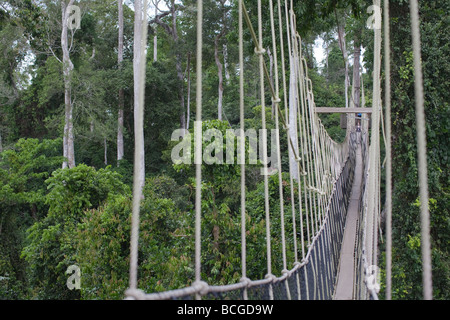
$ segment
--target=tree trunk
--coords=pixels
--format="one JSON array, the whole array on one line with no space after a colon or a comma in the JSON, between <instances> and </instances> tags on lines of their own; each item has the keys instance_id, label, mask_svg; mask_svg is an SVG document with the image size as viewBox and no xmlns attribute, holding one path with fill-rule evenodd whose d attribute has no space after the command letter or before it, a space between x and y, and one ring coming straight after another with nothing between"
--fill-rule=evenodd
<instances>
[{"instance_id":1,"label":"tree trunk","mask_svg":"<svg viewBox=\"0 0 450 320\"><path fill-rule=\"evenodd\" d=\"M153 61L156 62L157 60L157 55L158 51L157 46L157 40L158 38L156 33L156 29L155 28L155 33L153 41L154 43L153 57ZM158 8L159 0L157 0L154 2L155 6L155 17L157 16L158 12Z\"/></svg>"},{"instance_id":2,"label":"tree trunk","mask_svg":"<svg viewBox=\"0 0 450 320\"><path fill-rule=\"evenodd\" d=\"M178 86L179 91L180 109L180 129L186 129L186 124L185 107L184 88L183 84L184 80L184 76L182 70L181 56L180 53L177 53L176 62L176 67L179 85Z\"/></svg>"},{"instance_id":3,"label":"tree trunk","mask_svg":"<svg viewBox=\"0 0 450 320\"><path fill-rule=\"evenodd\" d=\"M146 7L142 0L137 0L135 3L138 7L135 14L135 20L134 35L134 54L133 61L134 83L134 106L135 156L135 176L136 174L138 192L141 194L145 179L145 168L144 145L144 131L143 127L144 109L145 72L146 62L145 48L146 36L145 32L147 29L142 25L146 22L142 7Z\"/></svg>"},{"instance_id":4,"label":"tree trunk","mask_svg":"<svg viewBox=\"0 0 450 320\"><path fill-rule=\"evenodd\" d=\"M228 47L226 43L224 43L223 46L224 65L225 74L225 78L227 82L228 85L230 80L230 75L228 65L229 67L228 58Z\"/></svg>"},{"instance_id":5,"label":"tree trunk","mask_svg":"<svg viewBox=\"0 0 450 320\"><path fill-rule=\"evenodd\" d=\"M347 109L349 106L348 90L349 86L349 72L348 53L346 47L345 34L346 36L345 29L345 21L344 19L344 24L340 24L337 16L337 12L335 9L336 21L338 25L338 39L340 49L343 55L345 66L345 104Z\"/></svg>"},{"instance_id":6,"label":"tree trunk","mask_svg":"<svg viewBox=\"0 0 450 320\"><path fill-rule=\"evenodd\" d=\"M191 88L191 79L190 72L191 74L190 68L191 54L189 51L188 55L187 64L187 80L188 84L187 93L187 103L186 122L186 130L189 130L190 116L190 108Z\"/></svg>"},{"instance_id":7,"label":"tree trunk","mask_svg":"<svg viewBox=\"0 0 450 320\"><path fill-rule=\"evenodd\" d=\"M124 93L123 88L119 88L119 100L118 123L117 146L117 160L119 161L123 159L124 153L123 124L124 120ZM119 69L122 69L123 55L123 32L124 34L123 25L124 25L123 18L123 0L118 0L119 29L118 44L118 63Z\"/></svg>"},{"instance_id":8,"label":"tree trunk","mask_svg":"<svg viewBox=\"0 0 450 320\"><path fill-rule=\"evenodd\" d=\"M269 72L270 82L274 87L274 82L273 73L274 65L273 56L270 50L270 48L268 48L267 51L267 53L269 57ZM275 104L273 100L272 101L271 110L271 115L273 121L275 114Z\"/></svg>"},{"instance_id":9,"label":"tree trunk","mask_svg":"<svg viewBox=\"0 0 450 320\"><path fill-rule=\"evenodd\" d=\"M104 164L107 165L108 165L107 154L107 147L108 149L107 143L107 139L108 138L104 137Z\"/></svg>"},{"instance_id":10,"label":"tree trunk","mask_svg":"<svg viewBox=\"0 0 450 320\"><path fill-rule=\"evenodd\" d=\"M185 105L184 90L184 85L183 87L184 80L184 76L182 70L182 59L181 55L180 50L177 50L176 57L176 69L178 78L179 86L180 113L180 129L186 129ZM171 29L173 39L175 45L178 45L179 39L177 29L177 13L174 0L172 0L170 9L172 14L172 31Z\"/></svg>"},{"instance_id":11,"label":"tree trunk","mask_svg":"<svg viewBox=\"0 0 450 320\"><path fill-rule=\"evenodd\" d=\"M360 58L361 52L360 35L361 31L360 31L355 34L354 43L354 53L353 76L353 81L354 85L353 90L353 97L354 107L360 107L361 84L360 71Z\"/></svg>"},{"instance_id":12,"label":"tree trunk","mask_svg":"<svg viewBox=\"0 0 450 320\"><path fill-rule=\"evenodd\" d=\"M73 4L74 0L71 0L67 6L64 0L61 1L62 17L62 24L61 43L63 54L63 66L64 88L65 112L65 120L63 144L63 156L67 159L63 163L63 168L71 168L75 167L74 141L73 128L73 108L71 98L71 77L74 66L70 58L68 43L68 12L66 9Z\"/></svg>"},{"instance_id":13,"label":"tree trunk","mask_svg":"<svg viewBox=\"0 0 450 320\"><path fill-rule=\"evenodd\" d=\"M182 59L181 55L180 50L177 50L176 57L176 67L178 82L178 93L180 104L180 129L186 129L185 101L184 96L184 78L182 70ZM167 34L171 36L174 42L175 47L179 45L179 39L177 29L177 10L175 4L175 0L170 0L170 6L169 11L172 16L172 27L160 20L162 16L167 16L168 12L160 15L156 15L155 19L150 22L152 23L154 22L163 27Z\"/></svg>"},{"instance_id":14,"label":"tree trunk","mask_svg":"<svg viewBox=\"0 0 450 320\"><path fill-rule=\"evenodd\" d=\"M298 156L299 154L298 142L297 111L297 104L298 98L297 93L297 89L298 84L296 74L295 72L291 72L290 78L289 89L289 131L293 146L293 147ZM295 180L299 181L298 172L297 166L298 166L295 155L290 146L289 148L289 156L291 175ZM295 60L293 56L290 61L295 64Z\"/></svg>"},{"instance_id":15,"label":"tree trunk","mask_svg":"<svg viewBox=\"0 0 450 320\"><path fill-rule=\"evenodd\" d=\"M223 30L215 39L215 48L214 46L215 52L215 60L218 70L219 85L218 86L218 120L222 121L223 115L223 90L224 92L223 85L223 66L220 60L219 55L219 41L223 34Z\"/></svg>"}]
</instances>

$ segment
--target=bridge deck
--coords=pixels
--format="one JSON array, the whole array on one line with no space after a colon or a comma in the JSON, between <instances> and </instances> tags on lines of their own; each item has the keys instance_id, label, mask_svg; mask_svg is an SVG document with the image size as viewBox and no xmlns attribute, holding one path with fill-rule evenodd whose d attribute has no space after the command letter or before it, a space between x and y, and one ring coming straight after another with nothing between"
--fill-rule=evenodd
<instances>
[{"instance_id":1,"label":"bridge deck","mask_svg":"<svg viewBox=\"0 0 450 320\"><path fill-rule=\"evenodd\" d=\"M338 278L333 300L353 300L354 265L354 257L357 227L359 201L361 196L362 168L361 146L359 144L356 153L355 174L351 193L346 222L339 266Z\"/></svg>"}]
</instances>

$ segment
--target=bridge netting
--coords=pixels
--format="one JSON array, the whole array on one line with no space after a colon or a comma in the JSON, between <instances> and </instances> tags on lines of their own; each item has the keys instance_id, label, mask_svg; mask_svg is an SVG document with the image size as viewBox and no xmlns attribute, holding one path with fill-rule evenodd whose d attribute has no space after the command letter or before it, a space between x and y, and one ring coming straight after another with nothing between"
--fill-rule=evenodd
<instances>
[{"instance_id":1,"label":"bridge netting","mask_svg":"<svg viewBox=\"0 0 450 320\"><path fill-rule=\"evenodd\" d=\"M241 163L241 281L221 286L206 283L202 278L201 232L202 162L196 162L195 241L195 276L191 286L170 291L150 293L144 292L137 287L139 215L139 206L133 206L133 217L130 272L130 287L126 292L127 299L157 300L168 299L242 299L260 300L283 299L300 300L333 299L339 268L339 261L349 199L355 172L356 150L361 147L363 174L355 253L354 299L377 299L377 288L370 284L374 276L371 266L377 265L377 248L381 206L380 199L380 165L381 81L381 30L375 28L373 110L370 122L364 120L357 124L354 117L348 116L345 141L339 144L330 137L316 112L312 82L308 75L308 67L302 49L302 40L296 28L296 16L293 10L293 1L269 0L269 6L262 7L261 0L257 0L257 28L253 26L251 18L243 0L238 0L239 20L239 74L240 140L245 141L244 102L245 91L244 26L250 32L259 64L259 70L262 136L262 158L264 181L267 273L263 279L249 279L247 275L246 232L249 227L246 223L246 203L245 175L246 165ZM270 92L275 111L276 139L278 172L282 172L280 144L288 144L289 182L292 205L289 212L284 208L282 176L278 173L279 187L280 211L275 213L269 204L267 143L265 107L266 91ZM202 92L203 2L199 0L197 4L197 54L196 125L202 122ZM283 269L280 274L274 274L272 267L271 219L275 214L280 215ZM267 47L272 50L274 65L274 76L270 77L267 66L266 50L263 46L263 39L272 39ZM286 240L294 244L294 262L288 262L286 256ZM194 145L196 158L201 159L201 136L196 136ZM270 12L270 27L263 29L263 9ZM287 230L284 225L285 215L292 215L292 230ZM286 141L280 141L279 130L286 130ZM302 187L294 190L293 186L297 181ZM381 1L375 0L374 4L379 6ZM240 146L243 155L244 142Z\"/></svg>"}]
</instances>

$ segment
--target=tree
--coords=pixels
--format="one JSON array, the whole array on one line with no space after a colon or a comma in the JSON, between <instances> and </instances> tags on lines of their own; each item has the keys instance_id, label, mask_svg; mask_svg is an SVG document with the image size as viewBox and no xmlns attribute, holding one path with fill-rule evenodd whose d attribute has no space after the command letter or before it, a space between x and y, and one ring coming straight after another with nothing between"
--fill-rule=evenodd
<instances>
[{"instance_id":1,"label":"tree","mask_svg":"<svg viewBox=\"0 0 450 320\"><path fill-rule=\"evenodd\" d=\"M158 38L156 30L155 32L153 44L154 45L153 56L153 60L155 63L158 59ZM153 3L155 7L155 18L158 14L158 10L159 11L158 7L161 0L153 0Z\"/></svg>"},{"instance_id":2,"label":"tree","mask_svg":"<svg viewBox=\"0 0 450 320\"><path fill-rule=\"evenodd\" d=\"M184 75L182 69L182 52L180 47L181 43L178 30L177 21L177 17L179 9L179 5L175 3L175 0L165 0L166 6L168 7L168 11L167 11L155 16L155 18L149 23L155 23L162 27L166 32L172 39L175 50L175 63L179 85L178 88L178 96L180 103L180 107L179 111L180 117L180 129L186 129L186 123L184 87ZM170 23L160 20L164 17L170 15L171 17L171 21Z\"/></svg>"},{"instance_id":3,"label":"tree","mask_svg":"<svg viewBox=\"0 0 450 320\"><path fill-rule=\"evenodd\" d=\"M46 181L49 192L45 197L45 202L48 207L48 214L42 219L35 222L27 231L27 239L21 255L28 264L28 273L33 294L33 298L50 299L75 299L80 297L80 293L76 291L71 291L67 288L65 270L71 265L76 264L76 249L73 245L74 231L85 215L85 210L98 208L111 198L122 195L126 195L130 193L129 187L122 183L120 175L109 168L97 170L84 164L73 168L57 169Z\"/></svg>"},{"instance_id":4,"label":"tree","mask_svg":"<svg viewBox=\"0 0 450 320\"><path fill-rule=\"evenodd\" d=\"M118 94L119 98L118 124L117 143L117 160L119 161L123 159L124 151L123 131L124 119L124 92L122 87L121 87ZM118 0L118 18L119 22L118 43L118 60L119 70L123 69L122 68L123 56L123 36L124 31L123 16L123 0Z\"/></svg>"},{"instance_id":5,"label":"tree","mask_svg":"<svg viewBox=\"0 0 450 320\"><path fill-rule=\"evenodd\" d=\"M227 12L230 8L226 6L226 0L219 1L220 10L220 14L217 15L220 17L220 22L218 23L220 27L218 34L214 37L214 52L215 62L217 66L219 82L218 87L218 104L217 108L218 116L218 120L222 121L223 113L223 94L224 90L223 77L223 65L219 56L220 40L226 35L227 31Z\"/></svg>"},{"instance_id":6,"label":"tree","mask_svg":"<svg viewBox=\"0 0 450 320\"><path fill-rule=\"evenodd\" d=\"M391 22L391 32L392 64L392 143L393 157L392 162L403 165L393 166L393 212L392 221L393 229L392 282L393 288L392 299L422 299L422 290L420 248L420 203L418 187L416 133L416 123L414 109L414 80L413 56L411 48L411 32L409 8L408 3L396 0L390 2ZM449 27L444 13L449 9L448 1L434 1L434 3L420 1L422 45L422 54L424 78L425 104L427 131L429 201L431 225L431 237L433 280L433 299L449 299L449 263L450 259L449 246L449 196L448 187L449 183L448 152L447 142L449 138L449 98L448 83L442 79L449 79L450 67L448 60L443 58L449 55Z\"/></svg>"},{"instance_id":7,"label":"tree","mask_svg":"<svg viewBox=\"0 0 450 320\"><path fill-rule=\"evenodd\" d=\"M344 59L345 71L345 78L344 82L345 86L345 107L348 108L349 106L348 90L350 84L349 75L349 60L346 43L345 18L340 21L339 22L337 11L335 8L335 13L337 25L338 39L339 46L341 50Z\"/></svg>"},{"instance_id":8,"label":"tree","mask_svg":"<svg viewBox=\"0 0 450 320\"><path fill-rule=\"evenodd\" d=\"M12 148L3 152L0 156L0 181L1 185L0 192L0 275L5 278L0 284L0 295L7 299L21 299L26 297L28 283L26 262L19 258L24 244L24 233L34 223L44 217L48 208L45 202L45 180L50 176L51 172L61 166L63 160L58 149L61 143L61 139L53 140L44 140L40 142L36 139L20 139Z\"/></svg>"},{"instance_id":9,"label":"tree","mask_svg":"<svg viewBox=\"0 0 450 320\"><path fill-rule=\"evenodd\" d=\"M73 107L71 97L71 80L74 67L70 57L70 51L68 34L69 20L69 16L71 12L71 7L73 6L74 0L70 0L67 4L65 0L61 0L61 8L62 18L61 23L62 27L61 36L61 45L63 54L62 65L63 63L64 86L65 119L63 142L63 151L64 157L68 159L63 164L63 168L67 167L71 168L75 167L74 135L73 130Z\"/></svg>"}]
</instances>

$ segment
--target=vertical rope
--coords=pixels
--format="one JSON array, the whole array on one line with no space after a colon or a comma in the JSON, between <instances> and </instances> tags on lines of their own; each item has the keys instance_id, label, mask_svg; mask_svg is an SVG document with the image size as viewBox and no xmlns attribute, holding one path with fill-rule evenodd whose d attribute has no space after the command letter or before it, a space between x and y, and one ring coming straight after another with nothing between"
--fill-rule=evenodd
<instances>
[{"instance_id":1,"label":"vertical rope","mask_svg":"<svg viewBox=\"0 0 450 320\"><path fill-rule=\"evenodd\" d=\"M278 0L278 4L280 27L280 40L282 64L283 83L285 108L286 119L289 120L289 105L287 99L287 94L286 75L284 55L284 49L282 29L282 17L280 0ZM297 175L299 178L298 182L299 186L298 191L298 196L300 224L300 233L302 256L302 262L305 258L305 251L303 224L303 209L302 202L300 172L298 164L297 166ZM292 213L292 218L294 222L293 228L294 236L295 263L298 263L297 243L296 236L297 234L295 224L296 218L295 205L294 182L293 175L290 174L291 199ZM288 3L286 0L284 8L285 10L286 32L289 56L290 58L290 67L292 67L292 58L290 30L290 25ZM308 280L306 268L304 268L304 272L306 293L307 300L309 295L308 290ZM298 299L301 300L301 291L299 279L299 275L297 272L297 283ZM286 132L289 141L291 141L290 131L289 128L290 124L288 123ZM297 152L302 159L302 168L304 168L304 162L303 155L300 155L300 148ZM292 163L289 160L289 173L293 172Z\"/></svg>"},{"instance_id":2,"label":"vertical rope","mask_svg":"<svg viewBox=\"0 0 450 320\"><path fill-rule=\"evenodd\" d=\"M310 203L308 203L308 199L307 192L310 192L307 187L307 176L309 181L310 174L309 167L309 162L305 162L305 157L310 154L306 150L309 139L306 128L305 121L304 80L304 75L301 63L301 52L298 48L297 39L295 35L295 29L293 9L293 3L291 0L291 9L289 12L290 19L289 21L290 25L287 29L292 28L291 32L292 38L291 42L293 53L292 52L293 62L291 66L294 70L290 71L295 73L297 78L296 95L298 101L295 105L298 114L299 124L299 139L300 145L299 152L299 156L302 163L302 168L307 168L307 172L302 172L302 182L300 179L300 171L298 171L299 180L298 181L298 198L300 215L301 233L302 257L304 261L305 257L305 251L303 224L303 212L302 203L303 203L301 186L303 181L303 186L305 209L307 241L308 247L311 245L312 234L314 233L314 228L310 233L309 214ZM304 272L306 287L306 300L310 299L309 285L307 269L306 267ZM301 38L299 37L300 44L301 46ZM311 217L311 224L313 220Z\"/></svg>"},{"instance_id":3,"label":"vertical rope","mask_svg":"<svg viewBox=\"0 0 450 320\"><path fill-rule=\"evenodd\" d=\"M202 164L202 59L203 37L203 0L197 0L197 49L196 74L197 80L196 103L196 122L195 143L196 186L195 205L196 214L195 221L195 280L198 284L201 280L201 198L202 176L201 166ZM195 298L200 299L200 295L198 293Z\"/></svg>"},{"instance_id":4,"label":"vertical rope","mask_svg":"<svg viewBox=\"0 0 450 320\"><path fill-rule=\"evenodd\" d=\"M244 104L244 66L243 21L243 13L242 0L239 0L239 62L240 72L239 76L240 98L240 142L241 166L241 258L242 278L244 281L247 277L246 264L246 206L245 183L245 174L246 170L245 165L245 137L244 133L245 127ZM244 300L248 300L247 288L244 288L243 294Z\"/></svg>"},{"instance_id":5,"label":"vertical rope","mask_svg":"<svg viewBox=\"0 0 450 320\"><path fill-rule=\"evenodd\" d=\"M277 0L278 10L279 34L281 62L282 68L282 81L283 85L284 99L286 119L289 119L289 108L287 100L287 89L286 78L285 55L284 43L283 22L282 14L281 1ZM293 231L294 251L294 264L300 264L298 254L298 246L296 220L295 197L294 188L294 184L292 175L290 173L290 185L291 207L293 226ZM301 211L302 209L301 202L299 207L301 220L300 221L301 235L302 239L301 240L302 254L304 258L303 224ZM301 292L299 274L297 271L296 275L297 289L297 297L299 301L301 298ZM286 131L288 143L291 139L290 134L288 126L290 125L286 122ZM289 163L289 172L292 172L293 169L290 160ZM285 7L286 19L287 17L287 2L285 2ZM288 29L289 31L289 24L287 23L287 34L289 38Z\"/></svg>"},{"instance_id":6,"label":"vertical rope","mask_svg":"<svg viewBox=\"0 0 450 320\"><path fill-rule=\"evenodd\" d=\"M134 78L138 85L135 91L134 100L135 98L135 113L134 117L135 127L135 147L134 164L133 187L133 196L131 230L130 255L130 271L129 286L131 290L137 289L138 267L138 244L139 234L140 212L140 205L145 174L144 157L144 133L143 129L144 109L145 83L146 51L145 53L147 34L146 16L147 0L139 0L135 2L135 17L136 21L134 30L135 34L141 34L142 38L136 37L134 41L135 54L134 61L139 62L134 64Z\"/></svg>"},{"instance_id":7,"label":"vertical rope","mask_svg":"<svg viewBox=\"0 0 450 320\"><path fill-rule=\"evenodd\" d=\"M261 0L258 0L258 42L255 51L259 57L260 85L261 104L262 130L262 155L264 182L265 206L266 228L267 263L267 278L272 276L271 246L270 223L270 215L269 198L268 183L267 166L268 162L267 155L267 136L265 111L265 91L264 56L263 58L264 50L262 46L263 41L262 16L262 9ZM273 293L273 288L271 283L269 286L269 294L270 300L274 300Z\"/></svg>"},{"instance_id":8,"label":"vertical rope","mask_svg":"<svg viewBox=\"0 0 450 320\"><path fill-rule=\"evenodd\" d=\"M385 141L386 145L386 300L391 300L392 296L392 175L391 128L391 86L390 47L389 4L389 0L384 0L384 29L385 41L384 45L385 67L385 123L386 137Z\"/></svg>"},{"instance_id":9,"label":"vertical rope","mask_svg":"<svg viewBox=\"0 0 450 320\"><path fill-rule=\"evenodd\" d=\"M275 91L276 96L272 98L275 105L275 124L276 142L278 170L279 193L280 211L281 232L282 246L283 272L287 272L286 244L285 233L284 200L283 191L281 157L280 143L279 130L279 114L278 109L281 101L279 97L279 82L278 75L279 77L278 66L278 58L276 37L275 30L273 7L273 1L269 0L270 12L271 27L272 39L273 55L274 59L274 69ZM288 299L290 300L290 294L288 282L286 280L286 287Z\"/></svg>"},{"instance_id":10,"label":"vertical rope","mask_svg":"<svg viewBox=\"0 0 450 320\"><path fill-rule=\"evenodd\" d=\"M426 145L426 133L424 103L424 93L421 54L420 24L419 15L418 0L410 0L411 25L413 49L415 77L415 94L417 133L418 160L420 195L421 211L421 236L422 252L423 274L423 292L425 300L432 300L432 279L431 256L430 233L430 221L428 203L428 183Z\"/></svg>"}]
</instances>

